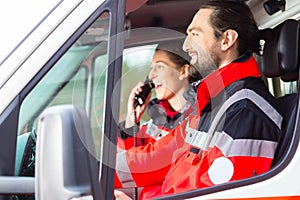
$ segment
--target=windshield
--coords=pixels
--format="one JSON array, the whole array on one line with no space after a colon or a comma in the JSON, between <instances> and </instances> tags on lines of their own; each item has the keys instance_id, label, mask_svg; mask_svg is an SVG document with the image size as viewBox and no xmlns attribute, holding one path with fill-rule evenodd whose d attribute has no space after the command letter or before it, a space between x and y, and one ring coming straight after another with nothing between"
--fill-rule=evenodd
<instances>
[{"instance_id":1,"label":"windshield","mask_svg":"<svg viewBox=\"0 0 300 200\"><path fill-rule=\"evenodd\" d=\"M15 48L20 45L20 44L41 21L51 13L54 8L58 6L61 2L60 0L44 1L26 0L28 1L18 1L16 6L16 1L6 1L5 4L1 4L0 9L0 19L1 17L0 25L2 29L1 33L0 42L1 46L0 57L0 66L4 60ZM30 10L34 10L34 12L27 12ZM7 38L14 38L13 40Z\"/></svg>"}]
</instances>

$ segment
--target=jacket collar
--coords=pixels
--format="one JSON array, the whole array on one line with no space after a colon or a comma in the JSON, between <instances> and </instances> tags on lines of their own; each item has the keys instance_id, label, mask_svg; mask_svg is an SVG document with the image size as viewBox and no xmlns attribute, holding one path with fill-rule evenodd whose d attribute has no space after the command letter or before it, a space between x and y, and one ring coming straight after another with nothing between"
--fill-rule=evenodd
<instances>
[{"instance_id":1,"label":"jacket collar","mask_svg":"<svg viewBox=\"0 0 300 200\"><path fill-rule=\"evenodd\" d=\"M211 98L215 97L229 85L238 80L249 77L261 77L260 72L257 64L253 56L247 52L243 55L231 63L219 69L205 77L201 83L198 88L197 95L197 112L200 116L202 113L202 111L209 102L210 104Z\"/></svg>"}]
</instances>

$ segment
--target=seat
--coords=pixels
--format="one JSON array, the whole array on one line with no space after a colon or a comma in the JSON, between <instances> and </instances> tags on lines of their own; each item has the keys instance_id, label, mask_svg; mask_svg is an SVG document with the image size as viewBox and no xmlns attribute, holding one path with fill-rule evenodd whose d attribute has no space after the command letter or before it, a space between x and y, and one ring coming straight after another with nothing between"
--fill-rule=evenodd
<instances>
[{"instance_id":1,"label":"seat","mask_svg":"<svg viewBox=\"0 0 300 200\"><path fill-rule=\"evenodd\" d=\"M300 25L298 21L292 19L288 19L272 29L267 29L262 32L264 36L265 42L262 58L262 73L269 78L280 77L284 82L298 81L299 77L300 55L300 47L299 43L300 41L299 37ZM298 97L298 93L294 93L292 94L288 94L278 98L278 108L283 117L283 122L282 127L283 133L280 137L273 161L272 166L275 166L277 163L281 163L288 152L293 135L294 126L296 118L297 105Z\"/></svg>"}]
</instances>

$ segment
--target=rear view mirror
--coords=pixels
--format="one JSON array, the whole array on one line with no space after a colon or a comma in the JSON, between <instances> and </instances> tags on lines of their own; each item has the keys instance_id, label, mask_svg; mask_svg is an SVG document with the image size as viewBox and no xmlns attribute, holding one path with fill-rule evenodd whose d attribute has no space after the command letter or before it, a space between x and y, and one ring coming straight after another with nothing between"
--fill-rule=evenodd
<instances>
[{"instance_id":1,"label":"rear view mirror","mask_svg":"<svg viewBox=\"0 0 300 200\"><path fill-rule=\"evenodd\" d=\"M98 184L98 167L96 158L94 156L94 146L91 131L90 123L84 109L71 105L63 105L48 108L43 112L39 120L37 132L36 168L35 171L36 180L35 184L36 190L36 199L52 199L68 199L88 195L93 195L94 199L98 199L99 195L97 191L99 191Z\"/></svg>"}]
</instances>

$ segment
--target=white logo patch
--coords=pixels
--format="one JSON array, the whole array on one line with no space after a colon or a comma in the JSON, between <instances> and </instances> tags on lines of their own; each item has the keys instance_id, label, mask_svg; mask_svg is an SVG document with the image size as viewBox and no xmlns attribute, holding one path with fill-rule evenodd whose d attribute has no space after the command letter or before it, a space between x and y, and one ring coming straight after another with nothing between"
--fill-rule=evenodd
<instances>
[{"instance_id":1,"label":"white logo patch","mask_svg":"<svg viewBox=\"0 0 300 200\"><path fill-rule=\"evenodd\" d=\"M210 179L213 184L219 184L228 182L232 177L233 176L234 168L232 163L228 158L224 157L220 157L216 159L215 159L208 171L208 174Z\"/></svg>"}]
</instances>

